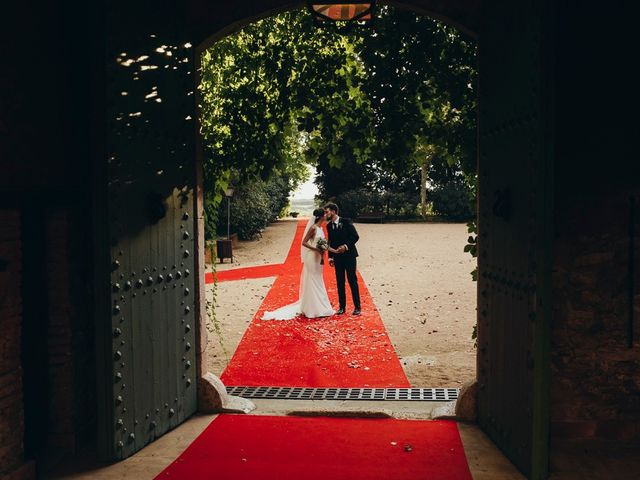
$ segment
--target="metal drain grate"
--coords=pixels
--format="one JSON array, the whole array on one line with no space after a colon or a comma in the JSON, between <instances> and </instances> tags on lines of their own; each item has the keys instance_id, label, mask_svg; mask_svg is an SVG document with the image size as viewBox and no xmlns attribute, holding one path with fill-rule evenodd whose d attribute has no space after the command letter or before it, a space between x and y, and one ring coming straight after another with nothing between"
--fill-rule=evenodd
<instances>
[{"instance_id":1,"label":"metal drain grate","mask_svg":"<svg viewBox=\"0 0 640 480\"><path fill-rule=\"evenodd\" d=\"M459 389L455 388L323 388L289 387L245 386L227 386L227 392L231 395L247 398L285 399L298 400L369 400L392 401L449 401L458 399Z\"/></svg>"}]
</instances>

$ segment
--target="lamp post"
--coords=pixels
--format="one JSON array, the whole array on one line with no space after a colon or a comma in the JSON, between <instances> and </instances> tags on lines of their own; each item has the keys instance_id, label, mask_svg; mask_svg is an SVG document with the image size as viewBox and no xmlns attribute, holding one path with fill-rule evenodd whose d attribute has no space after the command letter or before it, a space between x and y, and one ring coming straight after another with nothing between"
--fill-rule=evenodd
<instances>
[{"instance_id":1,"label":"lamp post","mask_svg":"<svg viewBox=\"0 0 640 480\"><path fill-rule=\"evenodd\" d=\"M228 206L227 211L227 239L230 240L230 204L231 198L234 192L234 188L230 187L228 187L225 191L225 195L227 198L227 202Z\"/></svg>"},{"instance_id":2,"label":"lamp post","mask_svg":"<svg viewBox=\"0 0 640 480\"><path fill-rule=\"evenodd\" d=\"M216 241L217 251L217 257L220 258L221 263L223 263L225 258L230 258L233 264L232 241L230 237L230 206L231 198L235 190L231 187L228 187L225 191L225 195L227 198L227 235L226 239L219 239Z\"/></svg>"}]
</instances>

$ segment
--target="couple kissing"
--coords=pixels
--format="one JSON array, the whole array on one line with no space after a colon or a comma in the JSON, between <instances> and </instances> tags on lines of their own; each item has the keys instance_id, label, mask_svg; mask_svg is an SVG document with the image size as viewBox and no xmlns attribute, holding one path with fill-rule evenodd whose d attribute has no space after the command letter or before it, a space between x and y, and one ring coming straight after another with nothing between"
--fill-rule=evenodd
<instances>
[{"instance_id":1,"label":"couple kissing","mask_svg":"<svg viewBox=\"0 0 640 480\"><path fill-rule=\"evenodd\" d=\"M357 280L357 262L358 252L356 246L359 236L351 220L339 216L339 207L334 203L329 203L323 208L315 209L305 229L301 245L301 259L303 263L298 302L281 307L274 311L264 313L262 320L288 320L302 315L308 318L318 318L344 314L346 309L346 281L348 281L354 305L353 315L361 315L360 295ZM323 277L324 256L327 252L329 259L329 266L335 270L339 301L339 309L335 312L329 300ZM323 226L327 222L328 241L325 237Z\"/></svg>"}]
</instances>

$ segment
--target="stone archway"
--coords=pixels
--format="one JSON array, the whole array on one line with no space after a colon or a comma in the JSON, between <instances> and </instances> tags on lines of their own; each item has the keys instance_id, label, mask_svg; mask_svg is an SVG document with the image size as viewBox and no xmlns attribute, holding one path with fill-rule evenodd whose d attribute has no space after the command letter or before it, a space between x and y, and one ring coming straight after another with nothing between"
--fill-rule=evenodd
<instances>
[{"instance_id":1,"label":"stone archway","mask_svg":"<svg viewBox=\"0 0 640 480\"><path fill-rule=\"evenodd\" d=\"M480 221L479 343L478 362L480 423L521 469L538 479L546 472L548 338L546 328L548 320L548 181L550 155L542 148L547 130L541 119L547 97L542 87L546 71L540 71L538 62L546 45L542 40L544 29L542 6L529 4L527 11L517 11L507 3L479 8L478 2L414 2L402 5L443 19L472 32L480 32ZM113 187L113 180L138 182L144 189L158 192L155 198L147 197L151 211L173 191L162 167L179 156L182 166L180 186L173 202L182 209L180 197L193 204L196 221L185 217L176 233L188 228L197 233L194 289L200 294L192 304L199 316L193 340L197 354L190 362L185 354L180 362L187 369L195 366L196 377L202 378L202 328L204 317L201 285L203 253L201 173L197 173L196 149L194 91L197 56L192 45L203 47L251 21L297 5L275 1L257 6L250 3L211 7L205 2L193 1L174 11L170 6L146 11L144 6L113 8L119 27L110 50L118 60L112 89L116 120L127 128L112 128L111 137L115 150L109 175ZM146 413L145 421L122 412L114 388L108 388L104 397L104 428L113 434L105 438L108 451L125 456L162 432L157 430L153 435L131 436L133 425L148 423L152 415ZM121 226L116 214L103 239L126 247L111 248L113 266L120 256L134 259L126 241L152 231L140 221ZM98 313L110 312L110 328L99 337L100 343L121 331L119 311L122 294L113 287L113 293L103 296ZM158 95L163 102L178 107L185 115L169 122L153 118L169 119L168 113L153 103ZM120 85L116 82L127 63L146 67ZM162 252L135 269L168 268ZM102 366L107 378L124 374L108 355ZM185 245L194 239L177 235L181 255L193 258ZM192 383L191 373L175 372L186 390ZM120 107L132 99L132 91L139 99L133 112ZM132 163L117 160L122 154L139 154ZM188 331L177 342L190 344L191 324ZM166 51L176 52L181 62L167 59ZM526 174L514 167L513 159L528 169ZM124 431L118 421L131 422L131 429ZM132 317L143 319L144 312L131 311ZM119 201L109 196L103 198L107 205ZM190 406L185 415L194 408L194 398L190 392ZM505 363L518 366L512 372L504 368ZM525 415L513 407L524 405ZM134 192L130 200L143 201ZM149 408L141 404L136 410L143 412ZM133 350L133 365L140 361ZM149 406L162 400L149 400ZM115 397L116 406L108 406ZM200 389L208 385L199 381Z\"/></svg>"},{"instance_id":2,"label":"stone archway","mask_svg":"<svg viewBox=\"0 0 640 480\"><path fill-rule=\"evenodd\" d=\"M548 73L535 63L546 46L541 40L541 24L533 24L544 15L540 6L532 6L530 25L523 13L511 10L504 5L482 11L458 10L459 4L449 5L449 10L428 2L410 2L401 6L447 21L469 32L480 34L481 49L480 148L479 169L481 181L479 205L480 225L479 338L478 365L480 422L493 438L523 470L535 477L543 475L547 468L546 436L548 421L548 360L549 278L550 170L551 158L541 147L549 132L539 125L541 105L550 100L542 86ZM198 48L204 49L219 38L254 20L278 12L287 5L274 5L272 10L253 11L245 20L238 19L202 41ZM510 163L504 151L527 164L531 175L527 177L517 170L508 171ZM504 366L511 363L518 365L518 375L509 375ZM514 335L513 321L520 322L522 335ZM501 62L505 56L515 60L507 69ZM500 237L509 237L510 248L495 240ZM525 415L516 409L509 413L510 406L525 406ZM518 92L525 84L528 88L526 95ZM514 24L522 26L524 30L516 31ZM512 214L513 205L517 205L518 211ZM503 28L501 22L512 27ZM522 248L512 248L519 243Z\"/></svg>"},{"instance_id":3,"label":"stone archway","mask_svg":"<svg viewBox=\"0 0 640 480\"><path fill-rule=\"evenodd\" d=\"M198 96L197 87L199 83L200 57L205 50L218 41L252 23L292 9L303 8L305 3L269 2L253 6L244 10L240 10L245 17L233 15L233 9L209 10L198 2L192 2L187 10L187 20L193 30L198 36L193 42L195 67L192 71L196 72L194 90ZM477 39L477 25L479 12L465 9L466 7L447 5L441 10L442 6L427 2L417 1L415 5L405 2L388 2L396 7L438 19L456 27ZM203 157L202 146L198 144L196 149L198 178L197 205L199 224L198 243L204 246L204 217L202 205L203 193L202 182L203 174L202 169ZM198 407L204 411L211 411L213 406L222 404L218 391L211 387L211 382L202 382L201 391L204 397L211 399L208 403L200 402ZM206 338L204 303L201 303L201 323L198 329L201 347L198 352L205 348ZM207 371L204 353L199 353L198 367L203 373ZM199 268L204 273L204 256L200 247ZM205 298L204 283L200 287L200 298ZM212 34L210 23L221 27ZM197 142L201 141L198 135Z\"/></svg>"}]
</instances>

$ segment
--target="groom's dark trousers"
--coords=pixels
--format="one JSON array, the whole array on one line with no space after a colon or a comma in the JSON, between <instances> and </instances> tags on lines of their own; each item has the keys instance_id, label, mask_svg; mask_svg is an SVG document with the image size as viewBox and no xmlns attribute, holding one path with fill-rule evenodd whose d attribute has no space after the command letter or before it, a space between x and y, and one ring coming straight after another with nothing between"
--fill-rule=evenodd
<instances>
[{"instance_id":1,"label":"groom's dark trousers","mask_svg":"<svg viewBox=\"0 0 640 480\"><path fill-rule=\"evenodd\" d=\"M334 263L340 308L345 310L346 306L345 275L348 281L352 295L354 307L357 309L361 308L360 296L356 273L358 252L356 246L359 236L351 220L340 217L337 225L333 222L329 222L327 227L329 239L329 243L332 248L336 249L343 245L347 245L347 251L340 254L335 254L329 253L329 257L333 259Z\"/></svg>"}]
</instances>

